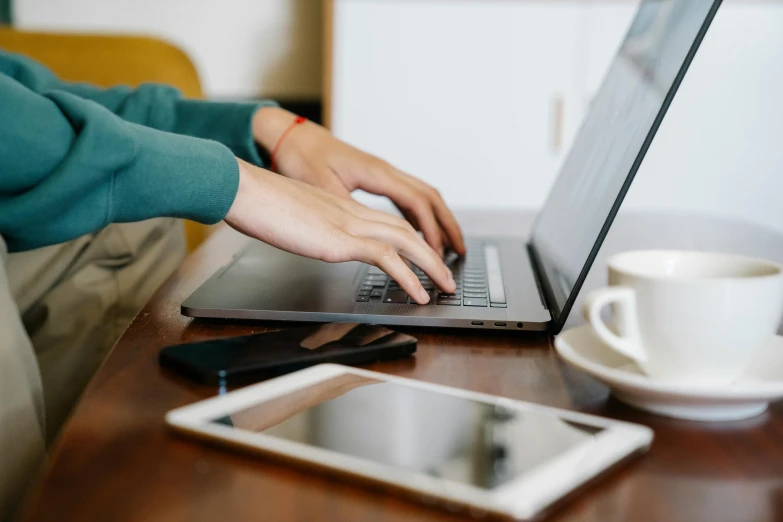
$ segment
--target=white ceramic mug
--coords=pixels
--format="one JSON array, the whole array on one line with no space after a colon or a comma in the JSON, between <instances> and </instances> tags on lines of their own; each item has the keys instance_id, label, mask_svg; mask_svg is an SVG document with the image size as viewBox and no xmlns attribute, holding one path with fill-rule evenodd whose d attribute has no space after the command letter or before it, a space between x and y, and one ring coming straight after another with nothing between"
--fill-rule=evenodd
<instances>
[{"instance_id":1,"label":"white ceramic mug","mask_svg":"<svg viewBox=\"0 0 783 522\"><path fill-rule=\"evenodd\" d=\"M587 294L584 306L584 315L596 334L606 345L635 361L649 377L698 385L722 385L736 380L746 369L759 349L776 334L783 312L783 271L779 265L768 261L727 254L684 251L633 251L611 257L608 261L610 286ZM616 333L603 322L600 310L611 304Z\"/></svg>"}]
</instances>

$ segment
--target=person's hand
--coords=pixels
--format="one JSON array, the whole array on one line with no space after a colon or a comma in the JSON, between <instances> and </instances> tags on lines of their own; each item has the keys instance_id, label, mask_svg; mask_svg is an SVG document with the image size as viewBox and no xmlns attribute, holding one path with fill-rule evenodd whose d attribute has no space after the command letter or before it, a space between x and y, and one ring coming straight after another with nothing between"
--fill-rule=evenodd
<instances>
[{"instance_id":1,"label":"person's hand","mask_svg":"<svg viewBox=\"0 0 783 522\"><path fill-rule=\"evenodd\" d=\"M238 193L224 221L240 232L291 253L328 262L360 261L377 266L397 282L418 304L427 304L429 296L416 276L400 256L404 257L422 269L438 287L447 292L457 290L452 274L432 248L418 235L411 225L401 218L376 210L370 209L350 199L340 198L319 188L286 178L239 160L240 177Z\"/></svg>"},{"instance_id":2,"label":"person's hand","mask_svg":"<svg viewBox=\"0 0 783 522\"><path fill-rule=\"evenodd\" d=\"M422 232L427 243L441 255L444 247L449 246L461 255L465 253L464 241L459 225L437 190L412 176L404 173L382 160L359 150L337 139L321 126L309 121L294 127L279 148L276 158L276 170L283 175L324 189L344 199L349 199L352 191L359 189L374 194L388 197L414 227ZM253 131L256 141L268 151L272 151L282 135L295 119L295 115L280 108L264 107L257 112L253 121Z\"/></svg>"}]
</instances>

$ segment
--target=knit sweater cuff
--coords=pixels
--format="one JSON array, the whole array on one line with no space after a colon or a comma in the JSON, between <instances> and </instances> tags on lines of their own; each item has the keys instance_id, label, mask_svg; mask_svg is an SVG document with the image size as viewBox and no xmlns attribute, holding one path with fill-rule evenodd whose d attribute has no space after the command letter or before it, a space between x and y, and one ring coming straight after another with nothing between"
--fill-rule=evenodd
<instances>
[{"instance_id":1,"label":"knit sweater cuff","mask_svg":"<svg viewBox=\"0 0 783 522\"><path fill-rule=\"evenodd\" d=\"M256 102L220 102L182 99L175 102L173 127L171 131L180 134L184 134L217 141L227 146L235 156L263 168L264 163L253 137L252 128L252 118L261 107L278 106L275 102L267 100Z\"/></svg>"},{"instance_id":2,"label":"knit sweater cuff","mask_svg":"<svg viewBox=\"0 0 783 522\"><path fill-rule=\"evenodd\" d=\"M112 221L119 222L137 221L159 216L182 217L206 224L213 224L224 218L233 203L239 184L239 169L236 159L229 148L215 141L168 133L129 123L135 139L136 154L132 163L114 175L110 212L113 216Z\"/></svg>"}]
</instances>

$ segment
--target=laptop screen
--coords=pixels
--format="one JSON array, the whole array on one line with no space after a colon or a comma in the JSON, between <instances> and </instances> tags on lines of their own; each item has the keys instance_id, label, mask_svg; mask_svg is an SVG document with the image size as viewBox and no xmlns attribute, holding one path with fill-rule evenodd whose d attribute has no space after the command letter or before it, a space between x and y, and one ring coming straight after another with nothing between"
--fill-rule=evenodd
<instances>
[{"instance_id":1,"label":"laptop screen","mask_svg":"<svg viewBox=\"0 0 783 522\"><path fill-rule=\"evenodd\" d=\"M533 229L530 246L554 320L555 330L561 328L615 214L681 80L719 5L721 0L643 0L631 26L593 101L591 109L586 117Z\"/></svg>"}]
</instances>

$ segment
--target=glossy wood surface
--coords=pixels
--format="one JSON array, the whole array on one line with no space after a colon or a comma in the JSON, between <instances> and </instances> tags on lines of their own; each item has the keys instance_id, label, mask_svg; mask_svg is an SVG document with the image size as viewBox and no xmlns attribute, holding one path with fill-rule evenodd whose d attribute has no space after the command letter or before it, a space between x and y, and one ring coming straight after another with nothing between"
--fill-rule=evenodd
<instances>
[{"instance_id":1,"label":"glossy wood surface","mask_svg":"<svg viewBox=\"0 0 783 522\"><path fill-rule=\"evenodd\" d=\"M193 384L158 367L156 354L161 347L174 343L263 331L280 325L193 320L179 315L179 303L229 258L246 240L231 230L222 229L189 258L138 315L97 374L57 442L40 483L29 499L22 519L28 521L279 521L405 521L466 520L470 517L429 508L382 491L266 459L234 453L175 436L166 429L162 417L169 410L216 394L216 389ZM761 416L742 422L712 424L672 420L636 411L611 398L607 388L557 359L550 336L405 329L420 338L416 358L373 365L369 369L646 424L656 432L651 452L583 489L555 508L547 519L555 521L742 521L783 520L783 403L774 404ZM769 231L736 223L678 216L664 218L622 215L603 249L606 253L627 248L670 246L743 252L783 261L783 238ZM531 221L530 215L461 214L467 231L524 234ZM604 270L599 261L587 285L601 284Z\"/></svg>"}]
</instances>

